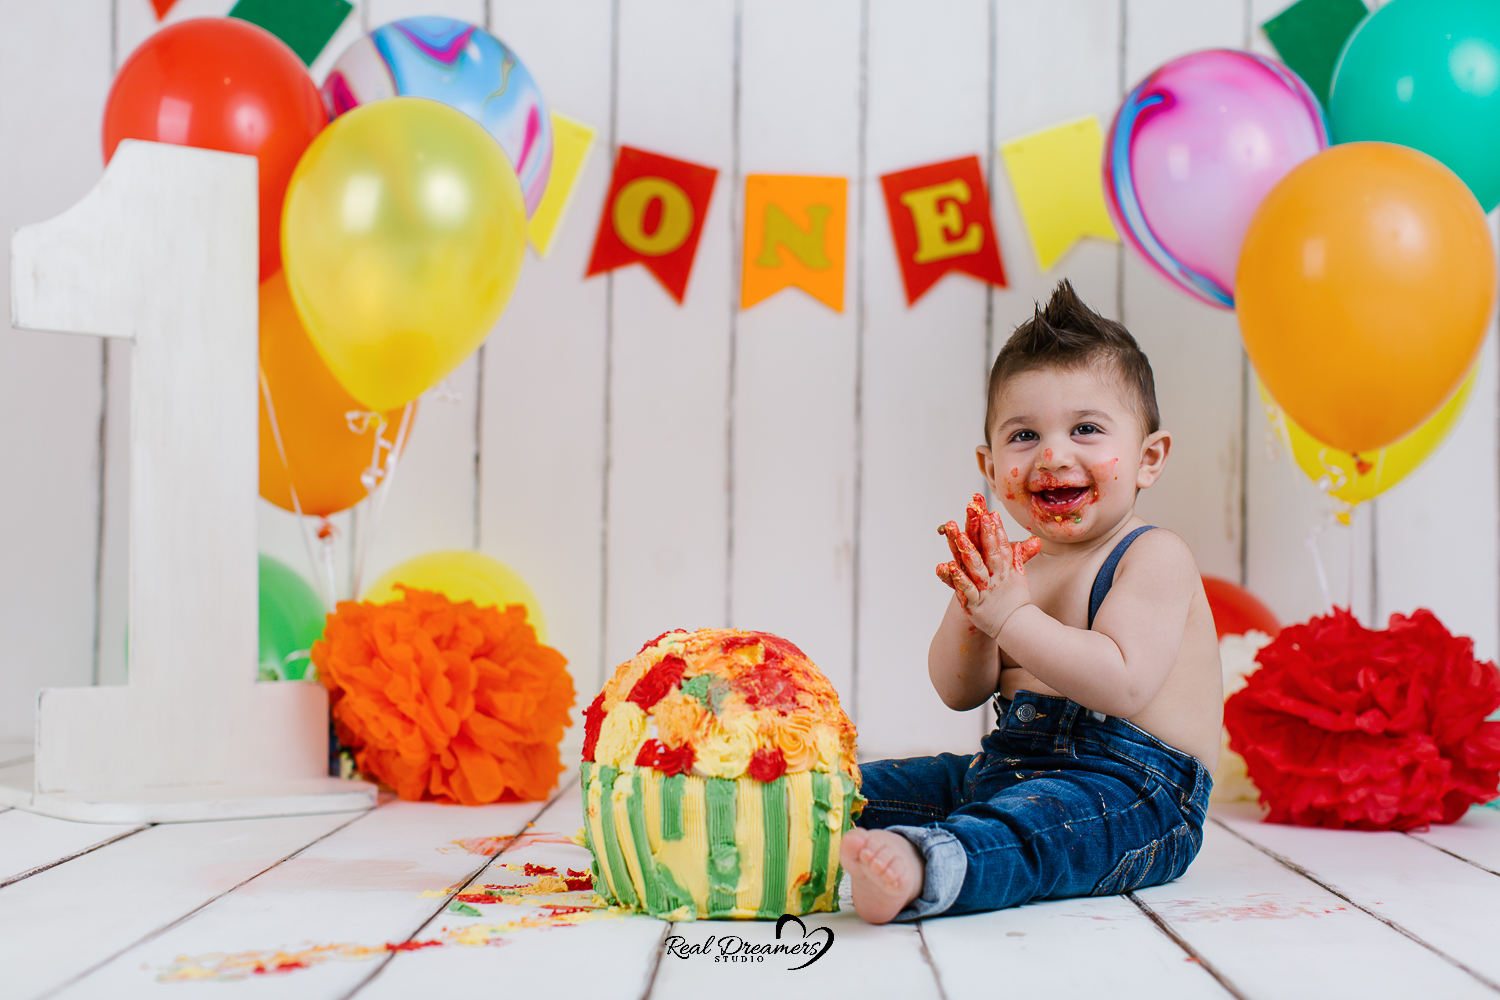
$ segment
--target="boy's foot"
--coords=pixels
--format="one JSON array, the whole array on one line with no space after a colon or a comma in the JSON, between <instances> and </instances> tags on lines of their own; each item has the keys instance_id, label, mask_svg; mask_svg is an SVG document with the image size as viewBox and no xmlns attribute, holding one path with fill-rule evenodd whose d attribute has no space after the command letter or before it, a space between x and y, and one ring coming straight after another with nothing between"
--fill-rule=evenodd
<instances>
[{"instance_id":1,"label":"boy's foot","mask_svg":"<svg viewBox=\"0 0 1500 1000\"><path fill-rule=\"evenodd\" d=\"M910 841L899 834L884 830L871 830L855 827L844 833L840 848L840 860L850 876L853 901L857 913L870 923L883 924L890 921L921 893L925 876L925 863L922 855Z\"/></svg>"}]
</instances>

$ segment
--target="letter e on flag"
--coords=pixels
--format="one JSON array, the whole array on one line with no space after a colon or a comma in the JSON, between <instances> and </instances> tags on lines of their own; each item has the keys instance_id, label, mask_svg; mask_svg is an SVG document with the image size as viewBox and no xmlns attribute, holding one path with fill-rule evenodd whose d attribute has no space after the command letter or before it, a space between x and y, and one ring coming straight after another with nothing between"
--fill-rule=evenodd
<instances>
[{"instance_id":1,"label":"letter e on flag","mask_svg":"<svg viewBox=\"0 0 1500 1000\"><path fill-rule=\"evenodd\" d=\"M743 252L741 308L746 309L786 287L797 286L838 312L843 312L845 276L847 178L839 177L777 175L747 175L745 185L745 230Z\"/></svg>"},{"instance_id":2,"label":"letter e on flag","mask_svg":"<svg viewBox=\"0 0 1500 1000\"><path fill-rule=\"evenodd\" d=\"M616 163L585 278L638 262L654 275L680 305L683 300L717 174L717 170L622 145Z\"/></svg>"},{"instance_id":3,"label":"letter e on flag","mask_svg":"<svg viewBox=\"0 0 1500 1000\"><path fill-rule=\"evenodd\" d=\"M972 156L883 175L881 181L909 307L949 271L959 271L1004 288L1006 279L992 220L990 202L978 157Z\"/></svg>"}]
</instances>

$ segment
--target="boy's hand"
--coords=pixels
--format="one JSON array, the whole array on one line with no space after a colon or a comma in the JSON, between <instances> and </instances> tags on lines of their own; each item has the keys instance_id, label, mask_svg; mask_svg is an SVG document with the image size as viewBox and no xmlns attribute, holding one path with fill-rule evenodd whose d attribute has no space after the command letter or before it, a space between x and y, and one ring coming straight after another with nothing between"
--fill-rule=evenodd
<instances>
[{"instance_id":1,"label":"boy's hand","mask_svg":"<svg viewBox=\"0 0 1500 1000\"><path fill-rule=\"evenodd\" d=\"M978 628L992 637L997 637L1010 613L1030 602L1029 585L1025 577L1024 564L1040 550L1040 540L1032 537L1020 543L1009 542L998 512L987 511L982 495L976 493L967 510L964 530L951 520L937 530L947 538L954 560L937 566L937 576L954 591L960 605Z\"/></svg>"}]
</instances>

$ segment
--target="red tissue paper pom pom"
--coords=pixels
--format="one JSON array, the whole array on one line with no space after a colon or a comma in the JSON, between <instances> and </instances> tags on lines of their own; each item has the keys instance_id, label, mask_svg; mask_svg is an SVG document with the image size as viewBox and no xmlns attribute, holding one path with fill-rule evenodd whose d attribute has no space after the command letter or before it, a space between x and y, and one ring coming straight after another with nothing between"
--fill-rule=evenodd
<instances>
[{"instance_id":1,"label":"red tissue paper pom pom","mask_svg":"<svg viewBox=\"0 0 1500 1000\"><path fill-rule=\"evenodd\" d=\"M338 738L354 750L357 770L393 788L402 799L478 804L546 798L562 770L558 747L575 696L562 654L538 642L523 605L479 607L472 602L454 603L441 594L402 587L404 599L387 603L343 602L328 620L323 638L313 645L310 656L329 694Z\"/></svg>"},{"instance_id":2,"label":"red tissue paper pom pom","mask_svg":"<svg viewBox=\"0 0 1500 1000\"><path fill-rule=\"evenodd\" d=\"M1483 721L1500 703L1500 672L1493 663L1475 661L1472 640L1451 635L1431 612L1421 608L1408 617L1395 614L1384 632L1365 629L1347 610L1335 609L1331 615L1286 628L1256 656L1260 667L1249 675L1246 686L1226 701L1224 717L1232 749L1244 756L1248 771L1269 811L1268 821L1334 828L1401 830L1458 820L1470 806L1496 797L1500 771L1500 722Z\"/></svg>"}]
</instances>

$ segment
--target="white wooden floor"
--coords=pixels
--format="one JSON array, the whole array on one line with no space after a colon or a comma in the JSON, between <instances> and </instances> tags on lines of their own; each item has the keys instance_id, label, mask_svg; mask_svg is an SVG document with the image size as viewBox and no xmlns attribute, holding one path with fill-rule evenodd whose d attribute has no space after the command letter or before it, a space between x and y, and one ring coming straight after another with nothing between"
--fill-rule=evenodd
<instances>
[{"instance_id":1,"label":"white wooden floor","mask_svg":"<svg viewBox=\"0 0 1500 1000\"><path fill-rule=\"evenodd\" d=\"M98 826L57 821L14 810L0 813L0 997L234 997L266 994L311 998L445 996L636 998L765 996L769 988L794 996L940 998L1027 996L1334 998L1495 996L1500 986L1500 811L1478 808L1457 825L1412 835L1333 832L1264 825L1248 809L1215 811L1199 859L1182 880L1126 896L1062 901L985 914L882 927L868 926L850 911L807 918L807 929L830 928L833 943L814 965L794 972L783 955L743 964L672 953L710 937L771 944L775 925L761 921L679 924L544 907L588 902L588 893L526 895L536 904L476 903L479 917L453 912L451 893L534 883L523 865L587 868L588 853L565 840L581 823L576 783L547 802L466 808L384 801L368 813L137 827ZM782 940L802 938L793 924ZM410 951L386 946L427 943Z\"/></svg>"}]
</instances>

